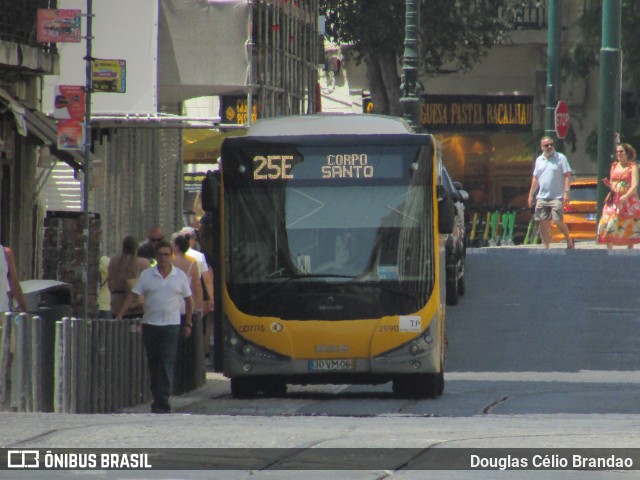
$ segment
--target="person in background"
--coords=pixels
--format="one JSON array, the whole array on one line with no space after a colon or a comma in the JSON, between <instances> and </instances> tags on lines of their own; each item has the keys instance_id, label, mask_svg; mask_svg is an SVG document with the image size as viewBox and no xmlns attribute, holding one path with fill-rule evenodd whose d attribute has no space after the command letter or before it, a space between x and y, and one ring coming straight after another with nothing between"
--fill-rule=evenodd
<instances>
[{"instance_id":1,"label":"person in background","mask_svg":"<svg viewBox=\"0 0 640 480\"><path fill-rule=\"evenodd\" d=\"M173 372L178 350L181 325L181 305L184 298L185 310L184 337L191 336L193 310L192 295L187 275L172 264L172 248L170 243L164 240L158 243L156 250L156 266L143 271L117 314L116 319L121 320L131 304L140 296L144 295L144 313L142 319L142 340L146 351L153 401L151 408L151 413L171 413L171 408L169 401L174 376Z\"/></svg>"},{"instance_id":2,"label":"person in background","mask_svg":"<svg viewBox=\"0 0 640 480\"><path fill-rule=\"evenodd\" d=\"M127 234L122 241L122 253L111 258L108 268L108 284L111 295L111 311L113 315L117 315L120 311L126 297L130 290L131 280L136 279L145 270L151 267L148 259L136 256L137 244L137 240L133 237ZM127 311L122 314L126 318L138 318L142 316L143 310L141 304L136 305L130 304L134 305Z\"/></svg>"},{"instance_id":3,"label":"person in background","mask_svg":"<svg viewBox=\"0 0 640 480\"><path fill-rule=\"evenodd\" d=\"M99 267L100 273L100 282L97 296L98 312L98 318L108 319L113 318L111 310L111 296L108 284L108 268L110 261L109 257L105 256L101 256Z\"/></svg>"},{"instance_id":4,"label":"person in background","mask_svg":"<svg viewBox=\"0 0 640 480\"><path fill-rule=\"evenodd\" d=\"M189 241L182 235L176 233L172 235L173 253L173 257L172 261L173 265L181 269L186 274L190 281L190 285L193 297L194 311L195 316L202 318L203 303L202 292L202 283L198 274L198 268L196 260L185 255L189 248ZM184 309L180 313L185 314Z\"/></svg>"},{"instance_id":5,"label":"person in background","mask_svg":"<svg viewBox=\"0 0 640 480\"><path fill-rule=\"evenodd\" d=\"M606 244L608 249L612 249L614 245L626 245L628 249L632 249L635 244L640 243L640 200L637 194L639 178L638 166L635 162L636 151L630 144L624 143L616 147L616 160L611 164L610 177L602 179L603 183L610 189L609 200L605 202L598 228L597 242L601 244Z\"/></svg>"},{"instance_id":6,"label":"person in background","mask_svg":"<svg viewBox=\"0 0 640 480\"><path fill-rule=\"evenodd\" d=\"M199 274L202 280L203 288L203 315L205 319L204 345L207 361L209 366L213 365L213 352L209 351L212 345L213 329L213 316L208 314L214 310L213 283L213 272L210 268L204 254L194 249L196 242L196 230L192 227L184 227L179 233L188 239L190 247L186 254L189 257L194 258L197 262L199 270Z\"/></svg>"},{"instance_id":7,"label":"person in background","mask_svg":"<svg viewBox=\"0 0 640 480\"><path fill-rule=\"evenodd\" d=\"M529 208L535 207L534 219L539 222L540 236L545 248L549 249L551 238L551 220L565 237L568 249L575 249L575 242L570 236L569 229L563 221L563 205L570 200L570 186L571 168L565 155L554 150L554 140L550 137L546 136L541 139L541 148L543 153L536 159L528 201Z\"/></svg>"},{"instance_id":8,"label":"person in background","mask_svg":"<svg viewBox=\"0 0 640 480\"><path fill-rule=\"evenodd\" d=\"M14 299L17 304L20 312L27 313L27 306L19 280L14 257L12 250L8 247L0 245L1 254L0 255L0 312L7 312L12 311Z\"/></svg>"},{"instance_id":9,"label":"person in background","mask_svg":"<svg viewBox=\"0 0 640 480\"><path fill-rule=\"evenodd\" d=\"M148 259L152 264L155 259L155 249L158 242L164 240L164 234L162 230L158 227L153 227L149 229L147 239L145 242L141 243L136 254L140 257Z\"/></svg>"}]
</instances>

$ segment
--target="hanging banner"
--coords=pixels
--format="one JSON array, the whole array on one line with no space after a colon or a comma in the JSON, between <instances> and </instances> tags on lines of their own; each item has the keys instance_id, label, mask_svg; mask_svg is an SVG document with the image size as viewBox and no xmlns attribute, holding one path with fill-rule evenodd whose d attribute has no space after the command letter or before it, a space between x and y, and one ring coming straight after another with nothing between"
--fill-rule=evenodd
<instances>
[{"instance_id":1,"label":"hanging banner","mask_svg":"<svg viewBox=\"0 0 640 480\"><path fill-rule=\"evenodd\" d=\"M82 123L72 120L57 120L57 148L60 150L84 150L84 127Z\"/></svg>"},{"instance_id":2,"label":"hanging banner","mask_svg":"<svg viewBox=\"0 0 640 480\"><path fill-rule=\"evenodd\" d=\"M92 79L91 77L92 90L95 92L126 93L126 61L121 59L94 59L91 63L91 67Z\"/></svg>"},{"instance_id":3,"label":"hanging banner","mask_svg":"<svg viewBox=\"0 0 640 480\"><path fill-rule=\"evenodd\" d=\"M38 43L60 43L64 42L71 43L79 43L81 39L81 10L61 9L37 9L37 33L36 37Z\"/></svg>"},{"instance_id":4,"label":"hanging banner","mask_svg":"<svg viewBox=\"0 0 640 480\"><path fill-rule=\"evenodd\" d=\"M73 120L81 123L84 119L86 105L85 102L85 87L81 86L56 85L54 90L55 94L54 103L54 118L61 120Z\"/></svg>"}]
</instances>

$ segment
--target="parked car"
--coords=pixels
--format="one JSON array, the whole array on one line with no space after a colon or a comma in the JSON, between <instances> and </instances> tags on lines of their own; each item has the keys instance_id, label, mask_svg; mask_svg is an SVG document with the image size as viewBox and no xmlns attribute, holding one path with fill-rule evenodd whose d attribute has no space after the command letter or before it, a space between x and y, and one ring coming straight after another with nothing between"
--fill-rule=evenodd
<instances>
[{"instance_id":1,"label":"parked car","mask_svg":"<svg viewBox=\"0 0 640 480\"><path fill-rule=\"evenodd\" d=\"M446 292L446 301L447 305L456 305L460 295L464 295L465 291L465 271L466 249L465 226L465 209L464 202L468 200L469 196L460 183L452 180L446 168L442 165L440 175L440 182L449 196L454 203L455 211L454 232L446 236L445 243Z\"/></svg>"},{"instance_id":2,"label":"parked car","mask_svg":"<svg viewBox=\"0 0 640 480\"><path fill-rule=\"evenodd\" d=\"M587 177L576 177L571 182L571 193L570 200L564 207L564 220L568 227L571 237L575 240L595 240L597 227L596 223L597 211L597 178L592 176ZM551 230L552 242L559 242L564 241L564 235L552 224Z\"/></svg>"}]
</instances>

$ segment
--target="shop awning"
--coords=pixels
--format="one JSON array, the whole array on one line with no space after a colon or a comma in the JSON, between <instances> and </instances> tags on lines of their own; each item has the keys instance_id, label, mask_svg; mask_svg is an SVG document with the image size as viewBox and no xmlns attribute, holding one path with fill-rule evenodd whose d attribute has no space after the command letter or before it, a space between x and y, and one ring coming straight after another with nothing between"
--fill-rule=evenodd
<instances>
[{"instance_id":1,"label":"shop awning","mask_svg":"<svg viewBox=\"0 0 640 480\"><path fill-rule=\"evenodd\" d=\"M245 129L234 130L223 132L217 130L205 129L187 129L183 131L183 162L188 164L193 163L207 163L209 164L216 163L221 154L221 146L224 138L232 136L240 136L245 134Z\"/></svg>"},{"instance_id":2,"label":"shop awning","mask_svg":"<svg viewBox=\"0 0 640 480\"><path fill-rule=\"evenodd\" d=\"M14 115L18 132L22 135L27 136L32 136L36 142L49 147L51 154L72 167L77 170L82 170L82 166L84 162L84 157L83 152L71 150L57 150L57 128L55 119L50 118L41 112L26 107L7 93L4 89L0 88L0 103L6 105Z\"/></svg>"}]
</instances>

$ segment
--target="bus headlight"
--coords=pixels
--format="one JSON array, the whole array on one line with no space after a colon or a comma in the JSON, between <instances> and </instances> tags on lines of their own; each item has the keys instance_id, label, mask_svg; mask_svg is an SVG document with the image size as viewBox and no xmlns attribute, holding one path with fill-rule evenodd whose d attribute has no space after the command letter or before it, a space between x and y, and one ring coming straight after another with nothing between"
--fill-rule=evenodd
<instances>
[{"instance_id":1,"label":"bus headlight","mask_svg":"<svg viewBox=\"0 0 640 480\"><path fill-rule=\"evenodd\" d=\"M252 369L254 365L263 364L278 364L291 361L290 358L253 343L248 340L237 333L227 318L224 318L224 339L225 347L229 353L242 358L241 362L252 362L250 363L243 363L242 368L246 373Z\"/></svg>"},{"instance_id":2,"label":"bus headlight","mask_svg":"<svg viewBox=\"0 0 640 480\"><path fill-rule=\"evenodd\" d=\"M243 355L248 357L253 356L255 352L253 347L252 346L247 344L242 347L242 351Z\"/></svg>"},{"instance_id":3,"label":"bus headlight","mask_svg":"<svg viewBox=\"0 0 640 480\"><path fill-rule=\"evenodd\" d=\"M374 358L374 361L386 363L391 362L395 363L400 362L410 362L413 368L418 369L422 367L422 363L418 360L431 353L436 347L433 337L430 332L432 327L428 327L423 334L396 348L388 351Z\"/></svg>"}]
</instances>

